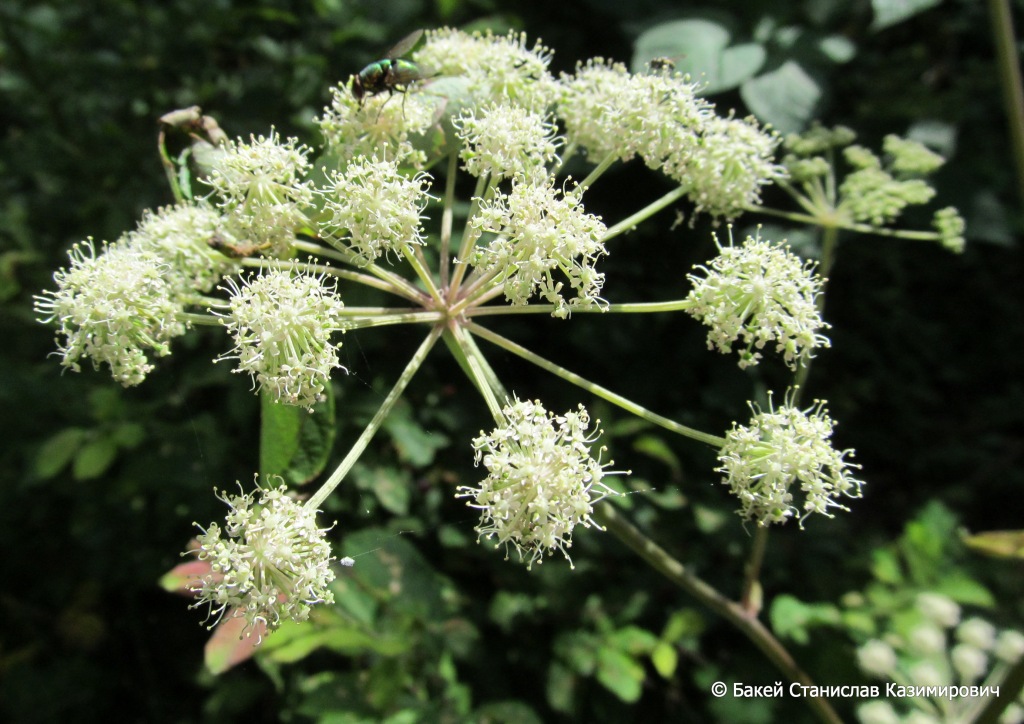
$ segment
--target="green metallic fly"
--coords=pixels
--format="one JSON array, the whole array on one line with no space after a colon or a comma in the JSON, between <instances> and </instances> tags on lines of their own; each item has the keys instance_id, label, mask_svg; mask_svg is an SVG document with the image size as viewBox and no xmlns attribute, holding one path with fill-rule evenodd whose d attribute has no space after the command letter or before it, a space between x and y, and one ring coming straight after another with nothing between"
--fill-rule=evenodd
<instances>
[{"instance_id":1,"label":"green metallic fly","mask_svg":"<svg viewBox=\"0 0 1024 724\"><path fill-rule=\"evenodd\" d=\"M361 103L366 96L377 95L386 91L390 94L406 91L408 85L425 77L419 66L412 61L399 57L413 48L420 39L424 31L422 29L413 32L406 36L385 53L387 57L369 64L357 74L353 75L351 88L353 96Z\"/></svg>"}]
</instances>

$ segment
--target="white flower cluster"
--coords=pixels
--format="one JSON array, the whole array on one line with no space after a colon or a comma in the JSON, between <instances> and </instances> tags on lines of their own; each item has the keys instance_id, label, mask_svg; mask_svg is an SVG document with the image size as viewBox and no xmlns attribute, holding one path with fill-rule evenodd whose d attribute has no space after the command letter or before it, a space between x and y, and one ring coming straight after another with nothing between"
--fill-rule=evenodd
<instances>
[{"instance_id":1,"label":"white flower cluster","mask_svg":"<svg viewBox=\"0 0 1024 724\"><path fill-rule=\"evenodd\" d=\"M604 276L595 269L596 261L607 252L602 241L606 228L599 218L584 211L577 192L560 193L548 183L540 185L521 180L514 183L510 192L480 204L479 212L470 223L477 232L497 235L485 246L478 246L469 260L471 264L492 275L503 284L506 299L514 305L525 305L534 294L554 305L553 317L566 318L572 307L588 307L599 303ZM564 283L555 276L567 279L575 295L567 301L562 294Z\"/></svg>"},{"instance_id":2,"label":"white flower cluster","mask_svg":"<svg viewBox=\"0 0 1024 724\"><path fill-rule=\"evenodd\" d=\"M559 550L569 559L572 531L579 524L589 527L594 524L591 515L595 503L615 492L602 482L606 465L591 456L591 447L599 433L588 436L590 418L583 406L559 416L547 412L540 402L515 401L503 409L506 423L489 434L482 434L473 441L477 465L482 461L489 474L477 487L460 486L456 497L471 498L470 507L481 510L481 519L476 529L481 537L497 539L496 546L514 547L528 567Z\"/></svg>"},{"instance_id":3,"label":"white flower cluster","mask_svg":"<svg viewBox=\"0 0 1024 724\"><path fill-rule=\"evenodd\" d=\"M845 460L853 454L851 450L836 451L830 443L834 425L820 400L806 410L795 409L788 398L786 404L776 409L771 404L767 413L752 404L753 417L748 426L734 423L718 456L721 465L716 470L724 475L723 482L740 501L739 515L762 526L783 522L799 513L801 524L809 514L816 513L831 517L828 509L849 510L837 501L840 496L860 498L862 482L851 475L850 469L860 467ZM796 492L803 494L803 503L799 508L793 504Z\"/></svg>"},{"instance_id":4,"label":"white flower cluster","mask_svg":"<svg viewBox=\"0 0 1024 724\"><path fill-rule=\"evenodd\" d=\"M275 131L268 137L252 137L248 143L240 140L228 142L214 160L208 182L218 195L220 204L227 218L229 231L239 240L258 249L267 249L270 254L287 255L296 230L307 223L306 212L313 200L312 184L303 178L310 166L307 156L310 150L293 138L282 141Z\"/></svg>"},{"instance_id":5,"label":"white flower cluster","mask_svg":"<svg viewBox=\"0 0 1024 724\"><path fill-rule=\"evenodd\" d=\"M960 606L945 595L927 591L918 595L913 610L902 612L891 619L889 629L882 637L869 640L857 650L858 664L864 673L905 686L932 687L968 686L982 683L999 684L1008 669L1024 655L1024 634L1012 629L999 631L990 623L976 616L962 621ZM858 708L858 717L864 724L911 722L968 721L968 712L976 712L977 700L971 697L931 699L918 696L904 698L896 702L877 699ZM1008 707L1000 721L1024 721L1024 707L1020 699ZM897 711L897 702L902 710L909 705L914 708L904 717Z\"/></svg>"},{"instance_id":6,"label":"white flower cluster","mask_svg":"<svg viewBox=\"0 0 1024 724\"><path fill-rule=\"evenodd\" d=\"M394 252L399 256L412 245L423 245L422 214L428 198L426 190L427 176L423 174L408 176L401 173L396 161L359 157L346 166L343 172L333 174L323 192L325 198L326 232L336 240L344 240L354 252L367 262L371 262L386 252Z\"/></svg>"},{"instance_id":7,"label":"white flower cluster","mask_svg":"<svg viewBox=\"0 0 1024 724\"><path fill-rule=\"evenodd\" d=\"M253 375L254 385L269 392L275 401L309 409L322 398L332 370L340 367L336 347L329 341L332 332L342 329L341 316L344 305L337 296L335 285L328 283L324 277L273 269L249 278L240 285L231 277L223 287L231 293L230 313L223 315L223 321L234 337L236 347L218 359L238 359L238 365L234 372Z\"/></svg>"},{"instance_id":8,"label":"white flower cluster","mask_svg":"<svg viewBox=\"0 0 1024 724\"><path fill-rule=\"evenodd\" d=\"M328 586L335 576L330 564L333 558L326 536L327 529L317 528L316 513L288 496L285 488L258 488L255 494L228 495L222 492L217 495L230 507L223 529L213 522L198 537L199 547L195 552L199 560L210 563L211 573L202 579L196 591L199 599L194 606L208 605L217 623L225 616L244 616L249 631L261 622L271 631L287 620L302 621L307 619L312 606L321 603L334 603L333 593Z\"/></svg>"},{"instance_id":9,"label":"white flower cluster","mask_svg":"<svg viewBox=\"0 0 1024 724\"><path fill-rule=\"evenodd\" d=\"M532 48L528 47L525 33L510 32L504 36L495 36L491 32L470 34L449 28L427 31L425 45L413 54L413 59L432 75L457 77L463 80L474 105L482 105L490 101L509 103L537 112L543 112L552 105L556 92L554 80L548 70L551 57L551 50L537 41Z\"/></svg>"},{"instance_id":10,"label":"white flower cluster","mask_svg":"<svg viewBox=\"0 0 1024 724\"><path fill-rule=\"evenodd\" d=\"M761 187L777 179L783 172L772 160L779 141L776 135L761 130L754 119L717 118L711 105L697 96L698 86L675 73L632 74L622 65L597 58L579 66L574 76L564 76L558 111L567 128L569 141L585 148L596 163L609 156L625 161L639 155L650 168L661 171L681 185L699 210L731 218L759 201Z\"/></svg>"},{"instance_id":11,"label":"white flower cluster","mask_svg":"<svg viewBox=\"0 0 1024 724\"><path fill-rule=\"evenodd\" d=\"M824 281L815 272L815 263L802 261L785 247L777 246L766 240L748 237L741 247L718 245L720 253L707 267L696 266L705 276L687 275L694 286L686 299L688 313L709 327L708 347L728 354L738 342L741 368L756 365L762 357L760 351L772 341L789 368L795 369L800 361L811 357L814 348L830 346L830 341L819 332L831 326L822 320L815 301Z\"/></svg>"},{"instance_id":12,"label":"white flower cluster","mask_svg":"<svg viewBox=\"0 0 1024 724\"><path fill-rule=\"evenodd\" d=\"M488 176L494 181L517 177L540 181L548 175L547 165L558 160L557 151L561 139L557 138L557 126L550 118L520 106L502 104L486 106L455 119L458 135L464 144L460 153L465 169L475 177Z\"/></svg>"}]
</instances>

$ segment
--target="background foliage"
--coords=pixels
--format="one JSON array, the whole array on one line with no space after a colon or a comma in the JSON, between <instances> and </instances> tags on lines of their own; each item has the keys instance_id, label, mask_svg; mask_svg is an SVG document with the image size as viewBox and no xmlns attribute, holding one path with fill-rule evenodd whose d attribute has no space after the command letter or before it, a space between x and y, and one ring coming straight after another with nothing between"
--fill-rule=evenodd
<instances>
[{"instance_id":1,"label":"background foliage","mask_svg":"<svg viewBox=\"0 0 1024 724\"><path fill-rule=\"evenodd\" d=\"M659 22L701 15L731 29L733 42L760 46L765 75L795 62L814 87L813 110L827 124L848 124L876 149L884 133L928 132L952 159L940 174L938 201L959 206L968 220L969 250L958 258L929 246L858 237L842 245L828 295L833 347L816 361L809 393L829 400L840 447L856 447L868 486L850 514L773 534L764 579L766 599L832 603L878 578L878 550L917 561L893 586L919 586L956 564L992 592L988 615L1001 624L1021 623L1019 569L962 552L954 541L958 524L972 530L1019 528L1024 424L1021 222L984 5L978 2L718 2L705 11L664 0L516 4L515 12L488 0L391 1L175 0L155 5L116 0L67 4L6 0L0 4L0 315L5 342L0 361L0 545L0 718L20 722L103 719L117 714L141 721L314 720L350 708L369 721L404 711L414 720L530 720L719 719L755 721L782 717L792 702L741 703L708 697L707 685L719 678L764 685L778 678L746 641L642 567L620 546L595 534L577 536L574 572L555 560L530 574L474 540L473 517L452 498L453 485L476 477L467 440L490 423L456 364L441 357L417 376L404 405L330 507L345 554L359 557L349 596L313 628L280 631L265 657L217 678L203 672L200 616L155 586L200 522L222 517L210 488L249 479L258 464L259 405L244 381L209 363L227 341L217 333L191 334L140 388L122 391L103 373L59 374L49 330L34 322L30 295L49 284L70 243L91 236L113 240L147 209L171 201L155 151L156 117L169 110L198 103L233 136L278 130L313 141L311 118L326 103L329 86L362 67L410 29L448 24L522 28L554 49L556 71L596 54L629 62L637 36ZM702 329L687 319L653 317L625 326L590 314L568 324L535 317L507 322L499 330L592 378L691 426L722 432L760 390L786 384L781 365L751 375L704 349ZM714 480L712 452L636 425L611 409L598 409L615 458L654 490L627 499L633 521L722 590L735 595L748 540ZM667 211L615 249L605 286L613 302L679 296L687 267L710 256L707 228L675 227ZM336 460L358 433L420 339L417 331L349 334L342 349L351 376L338 379ZM850 640L805 625L775 608L775 631L793 635L796 659L823 683L857 682ZM587 193L614 220L664 188L642 168L625 167ZM493 361L511 389L561 411L580 402L574 390L498 354ZM722 108L757 106L756 90L731 88L712 97ZM381 586L384 559L400 562L404 596ZM899 552L892 543L913 517Z\"/></svg>"}]
</instances>

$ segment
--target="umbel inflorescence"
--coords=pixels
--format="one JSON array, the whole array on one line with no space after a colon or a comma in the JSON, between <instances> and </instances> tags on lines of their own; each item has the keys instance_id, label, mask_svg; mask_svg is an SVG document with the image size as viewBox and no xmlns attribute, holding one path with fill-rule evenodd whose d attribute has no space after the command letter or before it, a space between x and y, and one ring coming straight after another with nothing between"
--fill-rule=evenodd
<instances>
[{"instance_id":1,"label":"umbel inflorescence","mask_svg":"<svg viewBox=\"0 0 1024 724\"><path fill-rule=\"evenodd\" d=\"M481 393L497 427L471 444L487 477L456 492L481 512L478 532L533 563L556 551L568 553L574 526L593 526L593 505L612 493L585 407L556 417L538 402L522 402L503 388L474 339L480 336L514 351L514 344L486 328L487 315L538 312L564 320L583 313L686 311L709 327L708 346L723 352L737 349L742 368L773 352L797 369L828 343L818 301L824 279L786 247L758 238L720 248L720 256L693 271L689 296L647 309L643 305L611 304L603 297L606 264L616 238L675 201L716 219L731 219L759 205L762 188L777 182L795 193L820 183L819 144L792 144L794 176L774 160L780 137L752 119L719 114L689 79L664 69L635 73L600 57L557 77L549 71L551 50L516 33L500 36L443 29L427 32L424 46L411 57L429 79L356 97L350 80L334 89L331 102L316 120L323 142L317 149L274 132L223 142L211 135L202 155L209 164L170 174L178 202L152 213L112 243L79 243L35 306L44 321L57 325L58 355L66 368L106 367L123 386L139 385L189 328L204 324L227 331L234 345L217 359L250 376L255 389L274 402L311 410L329 394L345 330L399 324L418 325L430 331L365 434L320 491L303 506L268 487L225 499L232 510L224 539L214 524L201 535L199 558L210 561L218 575L204 580L202 596L218 612L237 608L253 623L305 617L309 605L330 599L330 556L311 514L345 475L438 338L443 335ZM819 404L803 413L787 404L719 437L659 419L668 429L720 447L721 473L741 502L741 513L764 524L840 509L836 496L856 497L861 483L849 476L848 453L831 449L832 425ZM849 225L892 221L905 205L926 200L917 178L934 161L909 146L887 142L888 166L853 148L847 154L857 169L843 189L876 199L871 205L845 204ZM588 205L587 192L613 164L639 162L665 177L671 190L623 219L607 219ZM354 307L342 303L351 284L378 290L392 301L377 307ZM559 174L574 155L584 157L592 170L581 180ZM948 211L937 222L946 244L963 229ZM467 173L474 193L459 205L456 180ZM605 398L634 412L640 407L612 395ZM186 170L199 177L196 183L178 185ZM792 505L795 490L804 491L803 505Z\"/></svg>"}]
</instances>

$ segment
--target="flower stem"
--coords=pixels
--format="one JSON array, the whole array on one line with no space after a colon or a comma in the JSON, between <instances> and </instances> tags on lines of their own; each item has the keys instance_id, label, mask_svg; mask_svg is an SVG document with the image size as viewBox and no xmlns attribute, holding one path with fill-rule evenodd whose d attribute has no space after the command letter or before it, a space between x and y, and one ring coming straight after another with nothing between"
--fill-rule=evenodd
<instances>
[{"instance_id":1,"label":"flower stem","mask_svg":"<svg viewBox=\"0 0 1024 724\"><path fill-rule=\"evenodd\" d=\"M631 230L640 223L685 195L686 189L682 187L677 187L637 212L609 228L602 238L602 242L606 242L624 232Z\"/></svg>"},{"instance_id":2,"label":"flower stem","mask_svg":"<svg viewBox=\"0 0 1024 724\"><path fill-rule=\"evenodd\" d=\"M467 374L481 393L494 419L499 426L506 423L498 396L508 400L508 394L471 336L458 325L451 325L445 340L449 342L449 347Z\"/></svg>"},{"instance_id":3,"label":"flower stem","mask_svg":"<svg viewBox=\"0 0 1024 724\"><path fill-rule=\"evenodd\" d=\"M449 153L449 162L446 180L446 185L441 219L440 242L440 282L442 288L447 288L449 281L449 259L453 225L455 189L455 184L458 167L458 153Z\"/></svg>"},{"instance_id":4,"label":"flower stem","mask_svg":"<svg viewBox=\"0 0 1024 724\"><path fill-rule=\"evenodd\" d=\"M653 412L611 391L557 365L504 337L470 321L466 326L469 331L534 364L641 418L682 436L719 448L725 444L725 439L687 427Z\"/></svg>"},{"instance_id":5,"label":"flower stem","mask_svg":"<svg viewBox=\"0 0 1024 724\"><path fill-rule=\"evenodd\" d=\"M813 681L796 663L788 651L758 619L748 614L741 606L725 597L717 590L690 572L679 562L618 514L614 506L606 502L597 507L594 512L594 519L641 557L657 571L740 630L790 681L813 687ZM842 722L827 700L821 697L806 697L807 702L821 721L836 723Z\"/></svg>"},{"instance_id":6,"label":"flower stem","mask_svg":"<svg viewBox=\"0 0 1024 724\"><path fill-rule=\"evenodd\" d=\"M337 468L323 485L305 504L309 510L318 510L323 502L344 478L364 451L419 368L444 329L443 325L436 325L417 350L369 423Z\"/></svg>"}]
</instances>

